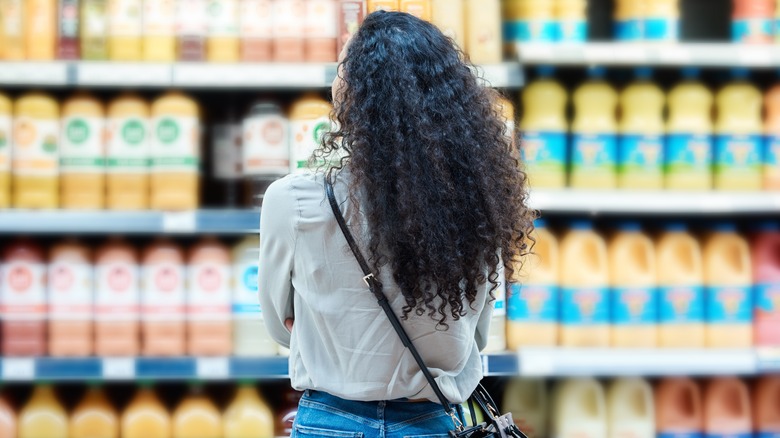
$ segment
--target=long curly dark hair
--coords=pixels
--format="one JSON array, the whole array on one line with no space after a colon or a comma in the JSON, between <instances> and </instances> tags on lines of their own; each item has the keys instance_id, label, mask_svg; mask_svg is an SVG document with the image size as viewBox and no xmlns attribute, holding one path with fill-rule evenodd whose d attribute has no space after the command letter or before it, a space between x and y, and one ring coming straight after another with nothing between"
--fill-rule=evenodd
<instances>
[{"instance_id":1,"label":"long curly dark hair","mask_svg":"<svg viewBox=\"0 0 780 438\"><path fill-rule=\"evenodd\" d=\"M526 180L512 136L507 134L496 91L481 85L458 46L433 25L408 14L395 12L370 13L350 42L338 72L344 84L335 99L332 117L338 124L314 154L313 162L339 163L325 166L329 176L346 165L351 172L350 197L367 217L370 234L368 254L375 273L388 264L405 298L404 319L413 311L418 315L428 314L446 328L448 315L457 321L474 303L480 286L490 281L491 298L499 285L499 266L502 262L508 280L515 278L515 265L527 252L535 213L527 208Z\"/></svg>"}]
</instances>

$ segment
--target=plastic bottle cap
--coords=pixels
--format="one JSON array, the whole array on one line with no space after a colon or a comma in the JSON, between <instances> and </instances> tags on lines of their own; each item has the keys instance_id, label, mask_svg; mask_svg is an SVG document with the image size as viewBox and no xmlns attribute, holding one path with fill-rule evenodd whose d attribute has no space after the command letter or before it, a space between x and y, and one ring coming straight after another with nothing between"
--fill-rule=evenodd
<instances>
[{"instance_id":1,"label":"plastic bottle cap","mask_svg":"<svg viewBox=\"0 0 780 438\"><path fill-rule=\"evenodd\" d=\"M749 79L750 75L750 71L746 68L732 68L730 72L732 78L735 79L740 80L744 80Z\"/></svg>"},{"instance_id":2,"label":"plastic bottle cap","mask_svg":"<svg viewBox=\"0 0 780 438\"><path fill-rule=\"evenodd\" d=\"M682 232L687 231L688 228L686 224L681 222L668 222L664 224L663 228L665 231L676 232Z\"/></svg>"},{"instance_id":3,"label":"plastic bottle cap","mask_svg":"<svg viewBox=\"0 0 780 438\"><path fill-rule=\"evenodd\" d=\"M540 66L536 68L536 72L539 77L548 78L546 77L551 77L554 75L555 71L555 67L553 66Z\"/></svg>"},{"instance_id":4,"label":"plastic bottle cap","mask_svg":"<svg viewBox=\"0 0 780 438\"><path fill-rule=\"evenodd\" d=\"M602 66L592 66L587 69L588 74L588 77L593 78L599 78L599 79L603 78L606 74L606 69Z\"/></svg>"},{"instance_id":5,"label":"plastic bottle cap","mask_svg":"<svg viewBox=\"0 0 780 438\"><path fill-rule=\"evenodd\" d=\"M653 74L653 70L649 67L641 67L634 70L634 74L636 78L644 80L648 80L652 78Z\"/></svg>"},{"instance_id":6,"label":"plastic bottle cap","mask_svg":"<svg viewBox=\"0 0 780 438\"><path fill-rule=\"evenodd\" d=\"M686 79L695 79L699 77L700 75L700 69L696 67L686 67L682 69L682 76Z\"/></svg>"},{"instance_id":7,"label":"plastic bottle cap","mask_svg":"<svg viewBox=\"0 0 780 438\"><path fill-rule=\"evenodd\" d=\"M593 224L592 221L586 220L575 220L570 223L570 229L577 230L589 230L593 228Z\"/></svg>"},{"instance_id":8,"label":"plastic bottle cap","mask_svg":"<svg viewBox=\"0 0 780 438\"><path fill-rule=\"evenodd\" d=\"M618 223L616 228L621 231L637 232L641 231L642 227L640 223L635 221L622 221Z\"/></svg>"}]
</instances>

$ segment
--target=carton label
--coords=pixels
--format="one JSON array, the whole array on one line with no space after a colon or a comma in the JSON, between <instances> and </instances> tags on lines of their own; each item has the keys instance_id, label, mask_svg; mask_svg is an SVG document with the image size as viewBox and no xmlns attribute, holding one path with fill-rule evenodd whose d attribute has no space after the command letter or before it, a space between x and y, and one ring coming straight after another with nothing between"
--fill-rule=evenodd
<instances>
[{"instance_id":1,"label":"carton label","mask_svg":"<svg viewBox=\"0 0 780 438\"><path fill-rule=\"evenodd\" d=\"M748 323L752 322L753 311L752 286L722 286L720 287L709 287L707 291L707 310L706 314L708 323Z\"/></svg>"},{"instance_id":2,"label":"carton label","mask_svg":"<svg viewBox=\"0 0 780 438\"><path fill-rule=\"evenodd\" d=\"M617 155L616 136L608 134L574 134L573 139L572 154L572 166L576 171L587 172L591 171L606 172L613 172L617 162Z\"/></svg>"},{"instance_id":3,"label":"carton label","mask_svg":"<svg viewBox=\"0 0 780 438\"><path fill-rule=\"evenodd\" d=\"M695 432L658 432L656 435L657 438L704 438L703 434L699 432Z\"/></svg>"},{"instance_id":4,"label":"carton label","mask_svg":"<svg viewBox=\"0 0 780 438\"><path fill-rule=\"evenodd\" d=\"M770 41L772 37L772 31L773 21L768 17L732 19L732 37L733 41L738 42L765 43Z\"/></svg>"},{"instance_id":5,"label":"carton label","mask_svg":"<svg viewBox=\"0 0 780 438\"><path fill-rule=\"evenodd\" d=\"M336 38L338 34L338 24L336 12L336 2L329 0L308 0L306 4L305 29L305 35L309 38ZM413 15L417 15L410 11Z\"/></svg>"},{"instance_id":6,"label":"carton label","mask_svg":"<svg viewBox=\"0 0 780 438\"><path fill-rule=\"evenodd\" d=\"M643 24L641 20L637 19L623 19L619 20L616 20L614 26L615 39L619 41L640 41L643 37Z\"/></svg>"},{"instance_id":7,"label":"carton label","mask_svg":"<svg viewBox=\"0 0 780 438\"><path fill-rule=\"evenodd\" d=\"M644 38L649 41L675 41L679 39L679 20L675 18L657 17L650 17L644 20Z\"/></svg>"},{"instance_id":8,"label":"carton label","mask_svg":"<svg viewBox=\"0 0 780 438\"><path fill-rule=\"evenodd\" d=\"M147 120L136 117L117 117L108 120L108 146L106 163L108 172L117 173L144 173L148 171L149 156L148 135L148 125Z\"/></svg>"},{"instance_id":9,"label":"carton label","mask_svg":"<svg viewBox=\"0 0 780 438\"><path fill-rule=\"evenodd\" d=\"M273 1L273 22L272 33L275 38L279 38L302 39L304 32L304 19L306 12L305 5L302 0L287 0L283 1Z\"/></svg>"},{"instance_id":10,"label":"carton label","mask_svg":"<svg viewBox=\"0 0 780 438\"><path fill-rule=\"evenodd\" d=\"M207 0L178 0L176 16L175 30L178 35L184 36L205 37L207 33Z\"/></svg>"},{"instance_id":11,"label":"carton label","mask_svg":"<svg viewBox=\"0 0 780 438\"><path fill-rule=\"evenodd\" d=\"M0 115L0 172L8 172L11 168L11 161L12 127L13 125L11 116L6 115Z\"/></svg>"},{"instance_id":12,"label":"carton label","mask_svg":"<svg viewBox=\"0 0 780 438\"><path fill-rule=\"evenodd\" d=\"M671 287L661 287L659 293L659 320L663 323L699 323L704 321L704 294L703 287L699 286L675 286Z\"/></svg>"},{"instance_id":13,"label":"carton label","mask_svg":"<svg viewBox=\"0 0 780 438\"><path fill-rule=\"evenodd\" d=\"M270 114L255 116L245 119L243 123L243 171L245 175L284 174L288 173L290 169L290 146L288 132L287 120L279 115ZM308 129L308 127L298 127L298 129Z\"/></svg>"},{"instance_id":14,"label":"carton label","mask_svg":"<svg viewBox=\"0 0 780 438\"><path fill-rule=\"evenodd\" d=\"M187 303L187 315L189 320L216 321L226 321L230 319L231 309L231 299L230 280L231 272L229 266L216 263L203 263L190 266L188 270L189 280L189 293Z\"/></svg>"},{"instance_id":15,"label":"carton label","mask_svg":"<svg viewBox=\"0 0 780 438\"><path fill-rule=\"evenodd\" d=\"M664 145L663 137L658 135L626 134L620 137L619 156L619 172L626 174L640 173L643 174L662 174L662 169Z\"/></svg>"},{"instance_id":16,"label":"carton label","mask_svg":"<svg viewBox=\"0 0 780 438\"><path fill-rule=\"evenodd\" d=\"M175 4L174 0L157 0L153 1L144 1L144 11L143 20L144 34L147 36L158 36L169 37L174 35L175 29Z\"/></svg>"},{"instance_id":17,"label":"carton label","mask_svg":"<svg viewBox=\"0 0 780 438\"><path fill-rule=\"evenodd\" d=\"M239 124L222 124L218 125L214 125L212 129L213 135L212 139L213 151L213 171L214 175L217 179L228 180L238 180L242 175L242 126Z\"/></svg>"},{"instance_id":18,"label":"carton label","mask_svg":"<svg viewBox=\"0 0 780 438\"><path fill-rule=\"evenodd\" d=\"M110 36L136 37L141 35L142 31L142 2L139 0L113 0L108 3L109 25L108 27Z\"/></svg>"},{"instance_id":19,"label":"carton label","mask_svg":"<svg viewBox=\"0 0 780 438\"><path fill-rule=\"evenodd\" d=\"M516 284L512 284L509 292L508 305L508 320L516 322L557 322L558 318L558 291L555 285L530 284L524 285Z\"/></svg>"},{"instance_id":20,"label":"carton label","mask_svg":"<svg viewBox=\"0 0 780 438\"><path fill-rule=\"evenodd\" d=\"M262 320L262 313L259 301L258 270L258 263L251 261L243 261L233 266L233 292L232 311L235 319L244 320Z\"/></svg>"},{"instance_id":21,"label":"carton label","mask_svg":"<svg viewBox=\"0 0 780 438\"><path fill-rule=\"evenodd\" d=\"M762 139L761 135L718 135L716 139L714 160L716 173L755 173L760 172L761 161Z\"/></svg>"},{"instance_id":22,"label":"carton label","mask_svg":"<svg viewBox=\"0 0 780 438\"><path fill-rule=\"evenodd\" d=\"M564 171L566 164L566 133L562 132L524 131L521 143L521 154L523 161L529 168L534 170L555 173Z\"/></svg>"},{"instance_id":23,"label":"carton label","mask_svg":"<svg viewBox=\"0 0 780 438\"><path fill-rule=\"evenodd\" d=\"M121 262L114 263L99 264L96 269L97 286L95 298L95 316L97 321L135 321L138 317L140 296L139 285L139 271L137 265Z\"/></svg>"},{"instance_id":24,"label":"carton label","mask_svg":"<svg viewBox=\"0 0 780 438\"><path fill-rule=\"evenodd\" d=\"M209 0L207 8L207 17L209 34L213 36L235 37L238 36L238 23L239 19L238 14L237 0Z\"/></svg>"},{"instance_id":25,"label":"carton label","mask_svg":"<svg viewBox=\"0 0 780 438\"><path fill-rule=\"evenodd\" d=\"M501 284L493 293L495 299L493 303L494 312L493 310L493 316L505 316L507 312L506 294L506 290L505 285Z\"/></svg>"},{"instance_id":26,"label":"carton label","mask_svg":"<svg viewBox=\"0 0 780 438\"><path fill-rule=\"evenodd\" d=\"M199 165L199 120L195 117L171 116L154 117L152 124L153 128L151 147L150 149L152 172L182 171L187 172L197 172Z\"/></svg>"},{"instance_id":27,"label":"carton label","mask_svg":"<svg viewBox=\"0 0 780 438\"><path fill-rule=\"evenodd\" d=\"M184 319L186 297L185 292L185 271L183 267L177 264L164 262L157 264L143 266L143 273L142 304L143 319L149 321L179 321Z\"/></svg>"},{"instance_id":28,"label":"carton label","mask_svg":"<svg viewBox=\"0 0 780 438\"><path fill-rule=\"evenodd\" d=\"M48 272L49 294L49 314L50 318L62 320L91 320L92 312L93 271L91 266L87 264L60 262L56 262L49 265Z\"/></svg>"},{"instance_id":29,"label":"carton label","mask_svg":"<svg viewBox=\"0 0 780 438\"><path fill-rule=\"evenodd\" d=\"M14 149L12 154L13 170L18 175L41 176L54 176L58 175L59 161L58 151L59 135L59 121L53 120L42 120L21 116L14 119L14 136L13 143Z\"/></svg>"},{"instance_id":30,"label":"carton label","mask_svg":"<svg viewBox=\"0 0 780 438\"><path fill-rule=\"evenodd\" d=\"M291 132L292 137L291 142L291 169L293 172L303 170L308 167L308 162L314 151L320 146L324 134L331 130L331 123L328 116L324 116L313 120L294 120L290 122Z\"/></svg>"},{"instance_id":31,"label":"carton label","mask_svg":"<svg viewBox=\"0 0 780 438\"><path fill-rule=\"evenodd\" d=\"M42 264L23 261L12 261L2 265L2 281L0 285L0 314L4 320L13 321L39 321L44 319L46 312L46 296L45 292L46 276L46 267Z\"/></svg>"},{"instance_id":32,"label":"carton label","mask_svg":"<svg viewBox=\"0 0 780 438\"><path fill-rule=\"evenodd\" d=\"M556 33L560 42L585 42L587 39L587 32L588 30L587 21L578 19L561 19L557 21L557 29Z\"/></svg>"},{"instance_id":33,"label":"carton label","mask_svg":"<svg viewBox=\"0 0 780 438\"><path fill-rule=\"evenodd\" d=\"M712 162L712 141L711 137L707 135L684 133L674 133L667 136L667 149L666 160L668 172L676 172L703 171L709 173Z\"/></svg>"},{"instance_id":34,"label":"carton label","mask_svg":"<svg viewBox=\"0 0 780 438\"><path fill-rule=\"evenodd\" d=\"M103 171L105 162L103 154L104 124L103 119L96 117L77 117L66 117L62 124L62 137L60 153L60 172L65 173L99 173Z\"/></svg>"},{"instance_id":35,"label":"carton label","mask_svg":"<svg viewBox=\"0 0 780 438\"><path fill-rule=\"evenodd\" d=\"M606 287L594 287L590 288L563 288L561 292L561 309L562 323L568 325L578 325L605 324L609 323L609 317L610 311L609 307L608 290Z\"/></svg>"},{"instance_id":36,"label":"carton label","mask_svg":"<svg viewBox=\"0 0 780 438\"><path fill-rule=\"evenodd\" d=\"M658 321L657 314L657 292L654 288L648 287L626 287L612 289L611 295L612 323L618 325L647 324L654 324Z\"/></svg>"},{"instance_id":37,"label":"carton label","mask_svg":"<svg viewBox=\"0 0 780 438\"><path fill-rule=\"evenodd\" d=\"M272 0L244 0L240 2L240 35L244 38L256 38L269 39L273 36L271 32L273 25Z\"/></svg>"}]
</instances>

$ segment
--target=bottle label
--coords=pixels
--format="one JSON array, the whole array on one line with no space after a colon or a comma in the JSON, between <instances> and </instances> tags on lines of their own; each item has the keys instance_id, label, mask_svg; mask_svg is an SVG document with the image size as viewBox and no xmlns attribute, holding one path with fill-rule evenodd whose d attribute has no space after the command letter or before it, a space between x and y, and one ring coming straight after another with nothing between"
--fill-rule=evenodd
<instances>
[{"instance_id":1,"label":"bottle label","mask_svg":"<svg viewBox=\"0 0 780 438\"><path fill-rule=\"evenodd\" d=\"M558 38L557 32L558 28L557 24L555 20L543 20L520 20L511 22L514 28L510 32L515 41L528 42L555 42Z\"/></svg>"},{"instance_id":2,"label":"bottle label","mask_svg":"<svg viewBox=\"0 0 780 438\"><path fill-rule=\"evenodd\" d=\"M656 435L657 438L704 438L704 435L700 432L658 432Z\"/></svg>"},{"instance_id":3,"label":"bottle label","mask_svg":"<svg viewBox=\"0 0 780 438\"><path fill-rule=\"evenodd\" d=\"M114 173L144 173L148 171L149 154L148 147L148 125L146 120L138 117L118 117L109 119L108 124L109 133L107 157L107 171Z\"/></svg>"},{"instance_id":4,"label":"bottle label","mask_svg":"<svg viewBox=\"0 0 780 438\"><path fill-rule=\"evenodd\" d=\"M759 431L755 433L755 438L780 438L780 431Z\"/></svg>"},{"instance_id":5,"label":"bottle label","mask_svg":"<svg viewBox=\"0 0 780 438\"><path fill-rule=\"evenodd\" d=\"M588 25L586 20L576 19L559 19L556 24L558 29L556 33L560 42L585 42L587 38Z\"/></svg>"},{"instance_id":6,"label":"bottle label","mask_svg":"<svg viewBox=\"0 0 780 438\"><path fill-rule=\"evenodd\" d=\"M639 41L643 39L643 24L641 20L637 19L627 19L623 20L616 20L614 26L615 39L619 41Z\"/></svg>"},{"instance_id":7,"label":"bottle label","mask_svg":"<svg viewBox=\"0 0 780 438\"><path fill-rule=\"evenodd\" d=\"M270 39L272 35L271 31L273 27L272 0L243 0L240 4L240 34L243 38L266 39Z\"/></svg>"},{"instance_id":8,"label":"bottle label","mask_svg":"<svg viewBox=\"0 0 780 438\"><path fill-rule=\"evenodd\" d=\"M780 321L780 284L772 283L760 283L755 286L755 313L756 319L775 319Z\"/></svg>"},{"instance_id":9,"label":"bottle label","mask_svg":"<svg viewBox=\"0 0 780 438\"><path fill-rule=\"evenodd\" d=\"M339 44L339 50L358 30L364 18L364 3L360 0L341 1L339 5L340 11L338 34L340 39ZM446 35L454 39L455 37L454 32L448 32L447 29L441 29Z\"/></svg>"},{"instance_id":10,"label":"bottle label","mask_svg":"<svg viewBox=\"0 0 780 438\"><path fill-rule=\"evenodd\" d=\"M39 321L44 319L46 314L46 300L45 287L46 267L42 264L23 261L12 261L2 265L2 282L0 286L0 314L5 321Z\"/></svg>"},{"instance_id":11,"label":"bottle label","mask_svg":"<svg viewBox=\"0 0 780 438\"><path fill-rule=\"evenodd\" d=\"M776 135L771 135L766 137L765 142L765 147L763 153L764 170L765 188L771 188L775 189L780 187L780 136Z\"/></svg>"},{"instance_id":12,"label":"bottle label","mask_svg":"<svg viewBox=\"0 0 780 438\"><path fill-rule=\"evenodd\" d=\"M734 42L753 43L766 43L771 41L773 21L768 17L764 18L756 17L758 18L740 19L736 19L732 20L732 37Z\"/></svg>"},{"instance_id":13,"label":"bottle label","mask_svg":"<svg viewBox=\"0 0 780 438\"><path fill-rule=\"evenodd\" d=\"M753 319L753 292L751 286L722 286L708 288L707 305L707 322L712 324L725 323L751 323Z\"/></svg>"},{"instance_id":14,"label":"bottle label","mask_svg":"<svg viewBox=\"0 0 780 438\"><path fill-rule=\"evenodd\" d=\"M23 116L14 119L14 135L12 159L14 173L19 175L40 176L57 176L59 168L58 146L59 140L59 121L53 120L38 120Z\"/></svg>"},{"instance_id":15,"label":"bottle label","mask_svg":"<svg viewBox=\"0 0 780 438\"><path fill-rule=\"evenodd\" d=\"M644 20L644 36L647 41L677 41L679 38L679 19L675 18L661 17L650 17Z\"/></svg>"},{"instance_id":16,"label":"bottle label","mask_svg":"<svg viewBox=\"0 0 780 438\"><path fill-rule=\"evenodd\" d=\"M209 0L207 8L208 31L210 36L233 37L237 37L239 29L238 23L239 23L237 0Z\"/></svg>"},{"instance_id":17,"label":"bottle label","mask_svg":"<svg viewBox=\"0 0 780 438\"><path fill-rule=\"evenodd\" d=\"M290 150L287 121L283 116L272 114L255 116L245 119L243 125L243 171L245 175L284 174L288 173L290 169ZM299 128L303 130L304 126Z\"/></svg>"},{"instance_id":18,"label":"bottle label","mask_svg":"<svg viewBox=\"0 0 780 438\"><path fill-rule=\"evenodd\" d=\"M170 37L174 35L175 27L175 4L174 0L160 0L148 1L144 1L144 12L143 19L144 35L149 36Z\"/></svg>"},{"instance_id":19,"label":"bottle label","mask_svg":"<svg viewBox=\"0 0 780 438\"><path fill-rule=\"evenodd\" d=\"M572 165L575 170L585 172L593 171L604 172L614 172L617 161L617 157L616 136L607 134L574 134L573 139L573 152Z\"/></svg>"},{"instance_id":20,"label":"bottle label","mask_svg":"<svg viewBox=\"0 0 780 438\"><path fill-rule=\"evenodd\" d=\"M283 1L273 1L273 22L272 33L275 38L300 39L304 36L304 20L302 19L306 14L305 3L301 0L287 0Z\"/></svg>"},{"instance_id":21,"label":"bottle label","mask_svg":"<svg viewBox=\"0 0 780 438\"><path fill-rule=\"evenodd\" d=\"M620 137L619 152L619 160L618 171L624 174L655 174L662 175L662 169L664 146L663 137L658 135L626 134Z\"/></svg>"},{"instance_id":22,"label":"bottle label","mask_svg":"<svg viewBox=\"0 0 780 438\"><path fill-rule=\"evenodd\" d=\"M703 287L697 286L677 286L673 287L662 287L659 292L659 321L663 323L700 323L704 321L704 294Z\"/></svg>"},{"instance_id":23,"label":"bottle label","mask_svg":"<svg viewBox=\"0 0 780 438\"><path fill-rule=\"evenodd\" d=\"M314 151L319 147L324 135L331 129L331 123L328 116L324 116L313 120L294 120L290 122L292 136L291 145L291 167L293 172L303 170L308 167L308 162Z\"/></svg>"},{"instance_id":24,"label":"bottle label","mask_svg":"<svg viewBox=\"0 0 780 438\"><path fill-rule=\"evenodd\" d=\"M561 292L561 309L562 323L568 325L580 325L603 324L609 323L609 317L610 311L608 297L608 289L605 287L595 287L591 288L563 288Z\"/></svg>"},{"instance_id":25,"label":"bottle label","mask_svg":"<svg viewBox=\"0 0 780 438\"><path fill-rule=\"evenodd\" d=\"M612 322L617 325L648 324L654 324L658 321L657 314L657 294L656 290L650 287L626 287L612 289L611 296Z\"/></svg>"},{"instance_id":26,"label":"bottle label","mask_svg":"<svg viewBox=\"0 0 780 438\"><path fill-rule=\"evenodd\" d=\"M306 4L305 29L305 34L307 38L329 38L336 39L338 32L338 22L336 12L336 2L329 0L308 0ZM412 14L419 16L411 11L407 11Z\"/></svg>"},{"instance_id":27,"label":"bottle label","mask_svg":"<svg viewBox=\"0 0 780 438\"><path fill-rule=\"evenodd\" d=\"M505 288L502 283L493 293L495 299L493 302L493 317L499 316L504 317L507 313L506 292Z\"/></svg>"},{"instance_id":28,"label":"bottle label","mask_svg":"<svg viewBox=\"0 0 780 438\"><path fill-rule=\"evenodd\" d=\"M109 33L112 36L129 37L139 37L142 33L142 2L139 0L113 0L108 3L109 21Z\"/></svg>"},{"instance_id":29,"label":"bottle label","mask_svg":"<svg viewBox=\"0 0 780 438\"><path fill-rule=\"evenodd\" d=\"M528 168L551 173L564 171L566 164L566 134L562 132L524 131L521 143L521 155Z\"/></svg>"},{"instance_id":30,"label":"bottle label","mask_svg":"<svg viewBox=\"0 0 780 438\"><path fill-rule=\"evenodd\" d=\"M752 174L760 172L761 161L762 139L761 135L718 135L716 139L715 152L715 173L750 173Z\"/></svg>"},{"instance_id":31,"label":"bottle label","mask_svg":"<svg viewBox=\"0 0 780 438\"><path fill-rule=\"evenodd\" d=\"M185 292L185 283L186 279L183 266L171 263L163 262L144 266L143 271L142 302L142 316L145 321L180 321L184 319L186 297Z\"/></svg>"},{"instance_id":32,"label":"bottle label","mask_svg":"<svg viewBox=\"0 0 780 438\"><path fill-rule=\"evenodd\" d=\"M702 171L709 172L712 164L712 140L710 136L700 134L678 133L668 134L667 141L667 152L666 156L667 170L670 173L682 173L692 171Z\"/></svg>"},{"instance_id":33,"label":"bottle label","mask_svg":"<svg viewBox=\"0 0 780 438\"><path fill-rule=\"evenodd\" d=\"M220 124L213 126L212 132L213 158L213 171L214 175L217 179L228 180L238 180L242 175L242 126L239 124Z\"/></svg>"},{"instance_id":34,"label":"bottle label","mask_svg":"<svg viewBox=\"0 0 780 438\"><path fill-rule=\"evenodd\" d=\"M187 314L189 320L214 321L226 321L230 319L231 307L230 277L231 273L229 266L216 263L201 263L189 267L189 294L187 304Z\"/></svg>"},{"instance_id":35,"label":"bottle label","mask_svg":"<svg viewBox=\"0 0 780 438\"><path fill-rule=\"evenodd\" d=\"M178 0L177 4L175 30L177 35L184 36L205 37L207 33L207 0Z\"/></svg>"},{"instance_id":36,"label":"bottle label","mask_svg":"<svg viewBox=\"0 0 780 438\"><path fill-rule=\"evenodd\" d=\"M91 266L87 264L62 262L56 262L49 265L48 271L49 293L49 315L51 319L65 320L88 321L92 318L93 271Z\"/></svg>"},{"instance_id":37,"label":"bottle label","mask_svg":"<svg viewBox=\"0 0 780 438\"><path fill-rule=\"evenodd\" d=\"M150 151L152 171L163 172L174 171L197 172L200 163L199 138L199 122L197 117L175 116L154 117L152 123L153 129L151 147Z\"/></svg>"},{"instance_id":38,"label":"bottle label","mask_svg":"<svg viewBox=\"0 0 780 438\"><path fill-rule=\"evenodd\" d=\"M12 129L13 125L11 116L2 115L0 118L0 172L8 172L11 168L11 149Z\"/></svg>"},{"instance_id":39,"label":"bottle label","mask_svg":"<svg viewBox=\"0 0 780 438\"><path fill-rule=\"evenodd\" d=\"M104 120L97 117L71 117L64 118L62 126L62 137L60 155L60 172L65 173L101 173L104 169L103 143L104 137Z\"/></svg>"},{"instance_id":40,"label":"bottle label","mask_svg":"<svg viewBox=\"0 0 780 438\"><path fill-rule=\"evenodd\" d=\"M99 264L96 269L97 288L95 298L95 320L106 322L119 321L134 321L138 318L140 294L139 287L139 273L136 265L128 263L113 263Z\"/></svg>"},{"instance_id":41,"label":"bottle label","mask_svg":"<svg viewBox=\"0 0 780 438\"><path fill-rule=\"evenodd\" d=\"M79 29L79 4L78 0L66 0L60 2L59 23L59 36L66 38L77 38Z\"/></svg>"},{"instance_id":42,"label":"bottle label","mask_svg":"<svg viewBox=\"0 0 780 438\"><path fill-rule=\"evenodd\" d=\"M512 284L509 294L508 305L508 320L516 322L557 322L558 318L558 296L557 287L553 285L531 284L524 285L516 284Z\"/></svg>"},{"instance_id":43,"label":"bottle label","mask_svg":"<svg viewBox=\"0 0 780 438\"><path fill-rule=\"evenodd\" d=\"M233 270L233 294L232 311L235 319L244 320L262 320L262 313L259 301L258 272L258 264L254 261L244 261L234 265Z\"/></svg>"},{"instance_id":44,"label":"bottle label","mask_svg":"<svg viewBox=\"0 0 780 438\"><path fill-rule=\"evenodd\" d=\"M23 36L24 10L24 0L8 0L0 3L0 17L2 17L3 27L7 40L11 40L15 38L19 38Z\"/></svg>"}]
</instances>

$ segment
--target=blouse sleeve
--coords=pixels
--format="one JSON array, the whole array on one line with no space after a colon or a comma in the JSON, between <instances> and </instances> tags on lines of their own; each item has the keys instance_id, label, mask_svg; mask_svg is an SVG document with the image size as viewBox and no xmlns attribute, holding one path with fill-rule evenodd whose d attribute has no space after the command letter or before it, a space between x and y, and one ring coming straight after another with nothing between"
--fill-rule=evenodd
<instances>
[{"instance_id":1,"label":"blouse sleeve","mask_svg":"<svg viewBox=\"0 0 780 438\"><path fill-rule=\"evenodd\" d=\"M486 303L478 319L475 335L475 339L479 351L482 351L487 345L491 322L494 310L495 302L491 297L490 294L487 294ZM498 289L494 291L494 295L498 295L498 290L502 288L506 288L503 262L500 262L497 271L499 284Z\"/></svg>"},{"instance_id":2,"label":"blouse sleeve","mask_svg":"<svg viewBox=\"0 0 780 438\"><path fill-rule=\"evenodd\" d=\"M271 337L282 346L289 348L291 334L285 326L284 321L289 318L293 318L293 287L291 282L296 239L297 207L295 198L288 177L275 182L269 186L265 194L261 211L260 231L261 230L259 265L259 293L264 322Z\"/></svg>"}]
</instances>

